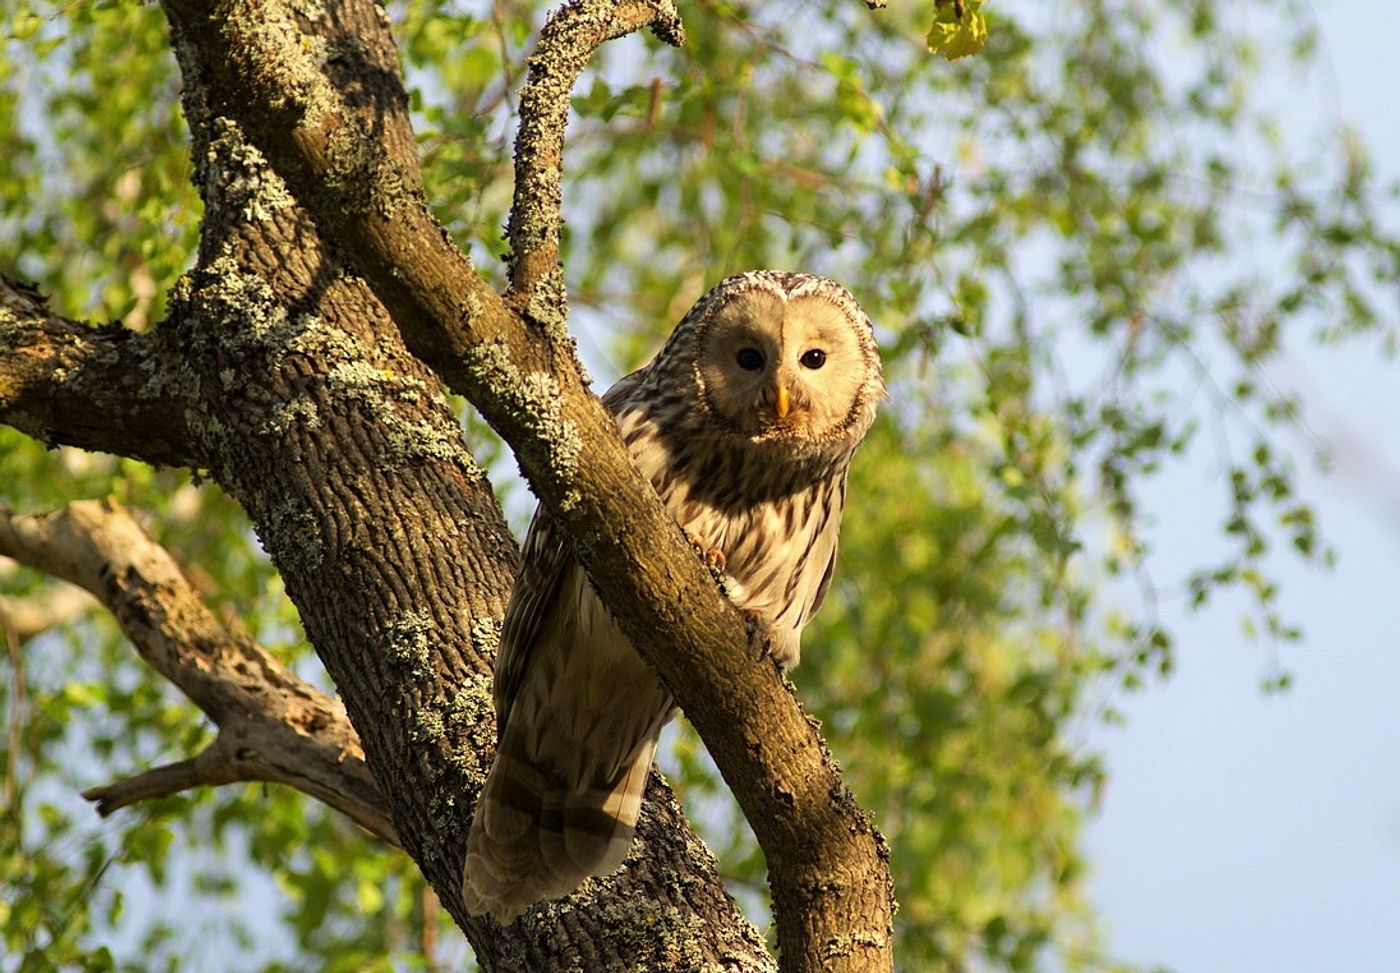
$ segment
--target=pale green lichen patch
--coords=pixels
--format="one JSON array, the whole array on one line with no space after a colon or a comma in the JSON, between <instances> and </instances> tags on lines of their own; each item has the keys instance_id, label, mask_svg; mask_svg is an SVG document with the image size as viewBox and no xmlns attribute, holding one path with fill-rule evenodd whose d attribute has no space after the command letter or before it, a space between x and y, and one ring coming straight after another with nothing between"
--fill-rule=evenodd
<instances>
[{"instance_id":1,"label":"pale green lichen patch","mask_svg":"<svg viewBox=\"0 0 1400 973\"><path fill-rule=\"evenodd\" d=\"M646 898L634 897L598 902L596 897L602 885L597 879L585 881L574 898L566 899L543 911L547 921L554 921L565 913L584 906L580 898L590 899L586 907L599 910L604 926L613 932L618 952L623 955L632 954L637 958L624 969L638 973L664 963L667 968L701 970L706 968L705 956L699 945L704 939L705 925L700 916Z\"/></svg>"},{"instance_id":2,"label":"pale green lichen patch","mask_svg":"<svg viewBox=\"0 0 1400 973\"><path fill-rule=\"evenodd\" d=\"M504 342L492 341L479 344L464 360L465 365L492 394L509 403L522 422L544 442L551 474L559 484L571 484L575 478L583 443L576 425L563 416L562 391L557 381L545 372L534 372L522 375L511 360ZM565 510L578 501L576 493L568 486L561 504Z\"/></svg>"},{"instance_id":3,"label":"pale green lichen patch","mask_svg":"<svg viewBox=\"0 0 1400 973\"><path fill-rule=\"evenodd\" d=\"M493 616L479 616L473 619L469 632L473 646L484 656L493 657L498 652L501 629L501 619Z\"/></svg>"},{"instance_id":4,"label":"pale green lichen patch","mask_svg":"<svg viewBox=\"0 0 1400 973\"><path fill-rule=\"evenodd\" d=\"M184 422L194 440L199 443L203 454L210 457L221 456L226 444L225 440L230 430L226 423L216 415L212 414L201 408L190 407L185 409L183 414ZM147 388L160 383L146 382Z\"/></svg>"},{"instance_id":5,"label":"pale green lichen patch","mask_svg":"<svg viewBox=\"0 0 1400 973\"><path fill-rule=\"evenodd\" d=\"M259 527L264 546L273 556L283 574L312 572L319 568L325 559L317 521L311 512L288 497L273 505Z\"/></svg>"},{"instance_id":6,"label":"pale green lichen patch","mask_svg":"<svg viewBox=\"0 0 1400 973\"><path fill-rule=\"evenodd\" d=\"M285 435L298 426L313 430L321 427L322 420L315 403L306 399L297 399L274 405L258 428L261 435Z\"/></svg>"},{"instance_id":7,"label":"pale green lichen patch","mask_svg":"<svg viewBox=\"0 0 1400 973\"><path fill-rule=\"evenodd\" d=\"M386 220L392 220L397 216L403 206L420 198L418 193L411 189L400 166L391 160L380 156L377 161L370 184L371 203L375 211Z\"/></svg>"},{"instance_id":8,"label":"pale green lichen patch","mask_svg":"<svg viewBox=\"0 0 1400 973\"><path fill-rule=\"evenodd\" d=\"M288 354L299 354L315 357L320 361L328 363L332 361L356 361L370 358L370 350L353 335L339 328L326 324L314 315L307 314L296 319L296 326L288 330L284 344L272 346L273 351Z\"/></svg>"},{"instance_id":9,"label":"pale green lichen patch","mask_svg":"<svg viewBox=\"0 0 1400 973\"><path fill-rule=\"evenodd\" d=\"M226 249L192 280L188 275L172 290L172 304L178 302L183 313L193 319L197 340L224 351L261 351L274 363L289 354L305 355L321 362L361 362L372 356L373 350L347 332L327 324L314 314L290 314L279 295L262 276L242 271L231 251ZM218 377L227 388L237 384L239 377L234 370L224 369Z\"/></svg>"},{"instance_id":10,"label":"pale green lichen patch","mask_svg":"<svg viewBox=\"0 0 1400 973\"><path fill-rule=\"evenodd\" d=\"M382 405L388 400L395 399L405 402L415 402L428 393L428 383L411 375L406 375L389 368L378 367L358 357L335 366L328 375L327 384L332 390L342 392L349 397ZM434 401L439 396L429 399Z\"/></svg>"},{"instance_id":11,"label":"pale green lichen patch","mask_svg":"<svg viewBox=\"0 0 1400 973\"><path fill-rule=\"evenodd\" d=\"M416 677L423 677L429 674L431 659L431 643L429 635L436 625L426 612L409 611L403 614L386 629L383 640L384 649L390 656L403 665Z\"/></svg>"},{"instance_id":12,"label":"pale green lichen patch","mask_svg":"<svg viewBox=\"0 0 1400 973\"><path fill-rule=\"evenodd\" d=\"M486 475L461 441L460 431L454 426L445 426L436 422L422 420L409 422L395 422L389 430L388 439L392 454L406 460L439 460L454 463L473 481L480 481Z\"/></svg>"},{"instance_id":13,"label":"pale green lichen patch","mask_svg":"<svg viewBox=\"0 0 1400 973\"><path fill-rule=\"evenodd\" d=\"M576 343L570 334L567 325L568 303L562 268L557 265L536 283L526 308L526 313L529 318L542 326L548 341L560 350L577 358Z\"/></svg>"},{"instance_id":14,"label":"pale green lichen patch","mask_svg":"<svg viewBox=\"0 0 1400 973\"><path fill-rule=\"evenodd\" d=\"M323 69L327 46L325 39L302 31L294 19L288 16L234 16L224 22L231 48L242 53L245 59L256 62L256 78L262 97L273 110L290 109L300 114L300 123L305 127L318 128L325 113L338 106L339 100L324 78Z\"/></svg>"},{"instance_id":15,"label":"pale green lichen patch","mask_svg":"<svg viewBox=\"0 0 1400 973\"><path fill-rule=\"evenodd\" d=\"M520 393L521 403L528 411L531 421L550 448L551 468L555 475L566 482L572 482L577 474L578 458L582 451L582 441L576 425L562 416L562 393L558 383L553 377L542 372L535 372L524 377ZM575 492L569 489L561 503L561 508L567 510L578 500Z\"/></svg>"},{"instance_id":16,"label":"pale green lichen patch","mask_svg":"<svg viewBox=\"0 0 1400 973\"><path fill-rule=\"evenodd\" d=\"M834 937L827 940L823 947L824 956L831 958L847 957L868 949L883 949L887 945L888 937L883 934L871 932Z\"/></svg>"},{"instance_id":17,"label":"pale green lichen patch","mask_svg":"<svg viewBox=\"0 0 1400 973\"><path fill-rule=\"evenodd\" d=\"M327 375L326 384L331 391L359 401L382 404L383 398L383 387L392 384L391 374L359 358L337 364Z\"/></svg>"},{"instance_id":18,"label":"pale green lichen patch","mask_svg":"<svg viewBox=\"0 0 1400 973\"><path fill-rule=\"evenodd\" d=\"M175 400L194 401L200 390L200 377L185 359L153 354L139 359L135 369L145 378L135 395L146 400ZM193 417L198 420L203 417L197 413Z\"/></svg>"},{"instance_id":19,"label":"pale green lichen patch","mask_svg":"<svg viewBox=\"0 0 1400 973\"><path fill-rule=\"evenodd\" d=\"M268 342L269 337L285 331L288 325L287 311L270 285L258 275L243 272L231 252L226 249L200 273L198 283L185 276L172 292L172 303L179 301L185 314L193 318L199 335L210 341L227 341L238 351L251 344L261 345Z\"/></svg>"},{"instance_id":20,"label":"pale green lichen patch","mask_svg":"<svg viewBox=\"0 0 1400 973\"><path fill-rule=\"evenodd\" d=\"M428 384L417 378L374 366L361 359L338 364L327 376L327 386L332 392L365 405L378 423L384 428L391 457L403 461L439 460L455 464L474 482L486 475L464 445L460 428L443 414L429 416L405 415L402 410L428 392Z\"/></svg>"},{"instance_id":21,"label":"pale green lichen patch","mask_svg":"<svg viewBox=\"0 0 1400 973\"><path fill-rule=\"evenodd\" d=\"M416 709L412 716L411 738L416 742L425 742L439 745L443 743L446 733L446 727L442 715L434 709Z\"/></svg>"},{"instance_id":22,"label":"pale green lichen patch","mask_svg":"<svg viewBox=\"0 0 1400 973\"><path fill-rule=\"evenodd\" d=\"M386 156L382 147L377 141L353 125L344 125L330 135L328 152L331 162L322 190L335 196L326 202L334 204L342 214L348 208L353 212L374 213L386 220L393 220L399 215L403 206L420 197L410 186L398 164Z\"/></svg>"},{"instance_id":23,"label":"pale green lichen patch","mask_svg":"<svg viewBox=\"0 0 1400 973\"><path fill-rule=\"evenodd\" d=\"M270 219L274 213L291 207L296 203L282 179L275 173L259 150L244 139L242 131L233 120L220 116L214 122L216 131L207 148L202 172L206 187L204 195L212 207L226 207L236 209L244 220L258 222Z\"/></svg>"},{"instance_id":24,"label":"pale green lichen patch","mask_svg":"<svg viewBox=\"0 0 1400 973\"><path fill-rule=\"evenodd\" d=\"M487 751L494 743L494 707L492 696L491 678L483 674L472 674L446 703L446 724L457 742L448 760L473 783L482 783L485 770L479 755Z\"/></svg>"}]
</instances>

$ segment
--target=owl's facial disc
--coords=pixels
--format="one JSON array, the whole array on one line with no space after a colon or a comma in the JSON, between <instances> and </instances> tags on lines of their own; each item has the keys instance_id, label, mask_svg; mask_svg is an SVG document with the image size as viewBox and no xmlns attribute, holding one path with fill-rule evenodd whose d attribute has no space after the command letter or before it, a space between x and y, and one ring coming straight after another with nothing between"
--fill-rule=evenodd
<instances>
[{"instance_id":1,"label":"owl's facial disc","mask_svg":"<svg viewBox=\"0 0 1400 973\"><path fill-rule=\"evenodd\" d=\"M785 302L779 295L757 290L742 293L716 311L700 343L699 370L709 408L741 435L766 439L822 440L840 436L863 382L868 366L853 323L840 308L820 295L801 295Z\"/></svg>"}]
</instances>

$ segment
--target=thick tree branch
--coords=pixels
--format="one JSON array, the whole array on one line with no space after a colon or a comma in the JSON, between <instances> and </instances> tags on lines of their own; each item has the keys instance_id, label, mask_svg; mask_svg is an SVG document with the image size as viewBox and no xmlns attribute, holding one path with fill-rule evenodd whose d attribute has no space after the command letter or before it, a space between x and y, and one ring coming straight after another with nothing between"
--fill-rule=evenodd
<instances>
[{"instance_id":1,"label":"thick tree branch","mask_svg":"<svg viewBox=\"0 0 1400 973\"><path fill-rule=\"evenodd\" d=\"M216 742L197 758L146 772L128 780L85 792L104 814L135 801L199 785L258 779L287 784L328 803L386 842L399 843L367 767L357 737L340 703L308 685L248 638L228 633L203 603L175 561L120 505L110 501L77 501L50 515L15 515L0 506L0 553L87 590L109 608L144 660L186 694L220 728Z\"/></svg>"},{"instance_id":2,"label":"thick tree branch","mask_svg":"<svg viewBox=\"0 0 1400 973\"><path fill-rule=\"evenodd\" d=\"M375 139L374 128L349 110L323 73L314 44L300 44L294 15L277 0L246 0L213 4L168 0L165 6L179 35L220 78L214 89L217 110L237 119L315 218L322 233L350 256L391 312L410 349L474 403L512 446L534 489L559 520L604 600L697 726L744 810L768 858L784 969L892 969L892 891L883 841L842 784L834 761L772 664L744 652L748 637L743 619L725 599L631 460L609 415L587 389L562 329L532 330L482 280L433 219L416 187Z\"/></svg>"},{"instance_id":3,"label":"thick tree branch","mask_svg":"<svg viewBox=\"0 0 1400 973\"><path fill-rule=\"evenodd\" d=\"M521 94L520 121L515 143L515 186L506 232L512 249L509 301L531 321L562 328L568 310L560 254L563 151L571 91L594 52L603 44L647 26L661 40L679 48L684 42L684 30L672 0L573 0L552 12L540 34L535 52L528 58L529 74Z\"/></svg>"},{"instance_id":4,"label":"thick tree branch","mask_svg":"<svg viewBox=\"0 0 1400 973\"><path fill-rule=\"evenodd\" d=\"M136 333L115 325L94 328L51 313L41 295L30 286L0 274L0 420L50 444L66 444L139 458L158 465L192 465L195 452L186 425L188 393L171 366L176 361L164 337L155 333Z\"/></svg>"}]
</instances>

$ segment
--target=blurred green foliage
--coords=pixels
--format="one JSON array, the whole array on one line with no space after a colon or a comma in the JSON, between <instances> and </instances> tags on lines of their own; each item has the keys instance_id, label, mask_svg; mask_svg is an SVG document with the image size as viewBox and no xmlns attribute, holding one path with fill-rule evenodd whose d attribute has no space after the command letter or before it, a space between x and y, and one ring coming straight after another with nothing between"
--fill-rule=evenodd
<instances>
[{"instance_id":1,"label":"blurred green foliage","mask_svg":"<svg viewBox=\"0 0 1400 973\"><path fill-rule=\"evenodd\" d=\"M1157 620L1156 592L1172 589L1199 607L1229 588L1248 595L1248 625L1268 640L1296 639L1269 575L1278 555L1325 563L1330 554L1294 477L1302 404L1267 381L1268 364L1312 341L1367 340L1392 353L1400 247L1376 214L1395 191L1378 185L1362 144L1338 127L1325 150L1302 155L1287 142L1262 90L1316 58L1317 26L1297 0L1253 0L1227 21L1209 0L1093 0L1060 6L970 3L990 28L982 53L950 63L926 49L935 5L705 1L681 4L690 40L679 52L633 37L607 47L576 93L568 154L566 264L579 343L595 371L612 377L644 360L695 298L724 274L759 266L802 268L848 282L878 324L893 396L854 466L837 583L806 643L798 688L893 847L901 969L1116 968L1100 954L1078 835L1104 772L1071 742L1071 720L1111 717L1090 692L1171 671L1173 640ZM250 786L195 792L97 821L78 790L197 750L210 734L192 707L143 668L107 619L94 615L19 647L6 665L3 786L10 812L0 816L0 969L428 969L470 960L405 857L384 851L320 806L282 789ZM164 22L152 5L96 3L36 8L6 0L0 3L0 268L37 280L64 313L143 328L160 320L166 290L192 259L200 216ZM500 282L515 99L542 2L389 2L402 48L432 206L487 275ZM0 429L0 499L26 511L111 493L137 509L228 613L311 680L326 685L276 577L241 514L213 485L109 457L52 450ZM1202 496L1203 555L1185 578L1153 577L1141 488L1158 470L1196 448L1221 468L1220 496ZM740 896L764 922L762 859L692 734L682 729L664 758ZM469 414L469 437L491 463L518 526L529 508L504 452ZM46 579L0 565L0 594L42 598Z\"/></svg>"}]
</instances>

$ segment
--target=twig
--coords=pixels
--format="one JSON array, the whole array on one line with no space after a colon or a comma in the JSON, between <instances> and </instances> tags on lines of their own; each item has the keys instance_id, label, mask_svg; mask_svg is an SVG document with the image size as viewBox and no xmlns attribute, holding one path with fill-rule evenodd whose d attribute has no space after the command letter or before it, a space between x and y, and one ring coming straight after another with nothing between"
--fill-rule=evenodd
<instances>
[{"instance_id":1,"label":"twig","mask_svg":"<svg viewBox=\"0 0 1400 973\"><path fill-rule=\"evenodd\" d=\"M520 120L515 143L515 187L506 233L511 247L509 301L530 320L561 336L568 309L560 255L563 147L571 94L577 79L595 51L605 42L647 27L661 40L679 48L684 42L684 29L672 0L572 0L552 12L542 30L534 53L528 59L529 73L521 95Z\"/></svg>"},{"instance_id":2,"label":"twig","mask_svg":"<svg viewBox=\"0 0 1400 973\"><path fill-rule=\"evenodd\" d=\"M422 925L420 950L426 973L435 973L439 968L437 953L438 935L438 915L441 907L439 899L430 885L424 883L421 888L420 897L422 912Z\"/></svg>"},{"instance_id":3,"label":"twig","mask_svg":"<svg viewBox=\"0 0 1400 973\"><path fill-rule=\"evenodd\" d=\"M20 640L11 616L5 605L0 605L0 627L3 631L11 666L13 686L9 709L8 732L8 757L6 761L3 785L4 802L7 807L14 808L18 791L18 766L21 756L23 713L27 692L23 661L19 651Z\"/></svg>"},{"instance_id":4,"label":"twig","mask_svg":"<svg viewBox=\"0 0 1400 973\"><path fill-rule=\"evenodd\" d=\"M80 793L83 798L94 803L99 814L105 817L120 809L142 801L166 797L179 792L207 784L220 784L232 782L239 778L232 775L214 775L204 772L201 767L202 762L207 768L210 763L202 758L211 751L207 750L198 757L158 767L104 786L86 789Z\"/></svg>"}]
</instances>

